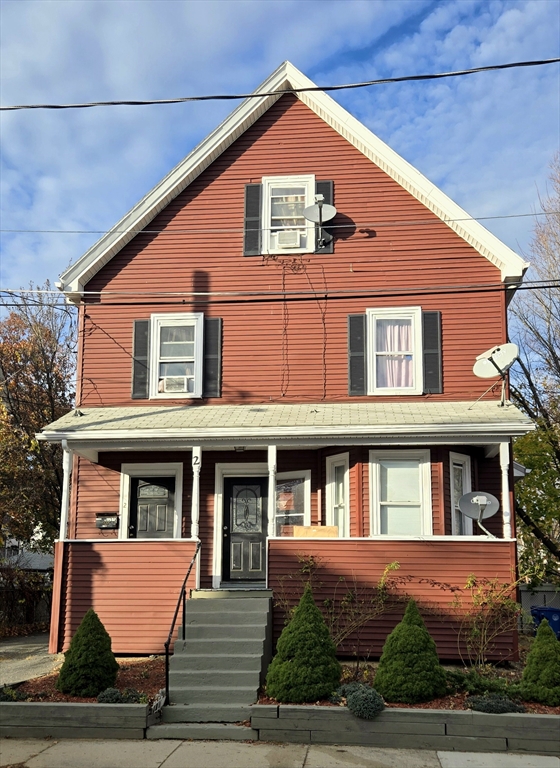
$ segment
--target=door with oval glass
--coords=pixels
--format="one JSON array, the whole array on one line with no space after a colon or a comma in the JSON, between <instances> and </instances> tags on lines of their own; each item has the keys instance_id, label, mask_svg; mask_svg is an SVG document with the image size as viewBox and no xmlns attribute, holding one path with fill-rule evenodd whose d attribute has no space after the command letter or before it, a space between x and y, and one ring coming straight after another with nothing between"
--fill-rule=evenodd
<instances>
[{"instance_id":1,"label":"door with oval glass","mask_svg":"<svg viewBox=\"0 0 560 768\"><path fill-rule=\"evenodd\" d=\"M129 538L172 538L174 533L174 511L175 477L137 477L131 479L131 495L129 533Z\"/></svg>"},{"instance_id":2,"label":"door with oval glass","mask_svg":"<svg viewBox=\"0 0 560 768\"><path fill-rule=\"evenodd\" d=\"M234 477L224 479L223 552L222 580L227 581L264 581L266 577L267 498L268 490L268 477Z\"/></svg>"}]
</instances>

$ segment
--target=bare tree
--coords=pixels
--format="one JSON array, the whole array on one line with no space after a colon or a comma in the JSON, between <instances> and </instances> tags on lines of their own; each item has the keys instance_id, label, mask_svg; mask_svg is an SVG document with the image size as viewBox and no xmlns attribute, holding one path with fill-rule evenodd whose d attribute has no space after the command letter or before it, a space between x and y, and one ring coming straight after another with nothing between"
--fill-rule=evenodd
<instances>
[{"instance_id":1,"label":"bare tree","mask_svg":"<svg viewBox=\"0 0 560 768\"><path fill-rule=\"evenodd\" d=\"M515 441L515 455L532 471L519 483L517 512L521 522L522 558L527 559L525 565L539 568L542 578L558 578L558 562L560 558L560 294L560 154L552 161L549 193L541 201L542 215L538 217L530 250L532 278L541 283L533 290L518 292L512 304L512 338L519 343L521 352L518 368L512 372L512 398L536 422L537 432Z\"/></svg>"}]
</instances>

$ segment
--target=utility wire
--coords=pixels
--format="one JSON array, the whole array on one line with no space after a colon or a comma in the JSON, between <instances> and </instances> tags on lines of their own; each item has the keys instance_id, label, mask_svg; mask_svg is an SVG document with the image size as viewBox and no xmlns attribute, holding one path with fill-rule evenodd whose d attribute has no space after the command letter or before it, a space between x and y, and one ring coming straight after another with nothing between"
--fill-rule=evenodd
<instances>
[{"instance_id":1,"label":"utility wire","mask_svg":"<svg viewBox=\"0 0 560 768\"><path fill-rule=\"evenodd\" d=\"M542 60L515 62L441 73L436 73L386 78L354 83L326 86L314 86L261 93L227 95L211 95L149 100L124 100L66 104L39 104L0 106L0 111L8 111L38 109L76 109L106 106L138 106L180 103L202 101L216 101L248 99L307 92L324 92L368 87L376 85L403 82L430 80L468 75L488 71L504 70L513 68L538 66L560 62L560 57Z\"/></svg>"},{"instance_id":2,"label":"utility wire","mask_svg":"<svg viewBox=\"0 0 560 768\"><path fill-rule=\"evenodd\" d=\"M560 211L542 211L538 212L491 216L471 217L466 217L455 219L448 218L442 219L438 217L429 219L402 221L384 221L365 223L331 224L327 222L323 222L323 228L329 230L355 228L373 228L407 226L421 226L445 223L458 223L466 221L480 221L510 219L526 217L554 215L560 214ZM123 234L188 234L221 233L225 234L234 233L244 233L244 228L180 228L167 227L163 229L150 229L146 228L137 230L132 229L122 230L78 230L4 229L0 228L0 233L23 234ZM261 231L271 229L260 227Z\"/></svg>"}]
</instances>

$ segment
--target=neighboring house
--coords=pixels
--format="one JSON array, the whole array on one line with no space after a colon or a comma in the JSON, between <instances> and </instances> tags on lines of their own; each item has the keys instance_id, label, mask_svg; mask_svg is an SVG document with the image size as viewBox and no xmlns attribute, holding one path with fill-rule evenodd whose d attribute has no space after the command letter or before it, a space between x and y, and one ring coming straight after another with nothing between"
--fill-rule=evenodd
<instances>
[{"instance_id":1,"label":"neighboring house","mask_svg":"<svg viewBox=\"0 0 560 768\"><path fill-rule=\"evenodd\" d=\"M528 265L322 91L291 91L314 85L289 63L282 64L255 93L272 94L248 99L62 276L59 287L79 308L78 408L44 429L39 438L62 443L66 462L60 539L56 547L51 652L64 650L86 610L93 605L110 633L116 653L161 653L182 581L200 538L202 548L189 586L202 589L277 588L283 576L297 572L301 555L320 558L323 595L332 594L341 576L361 586L374 584L387 564L398 560L408 591L448 611L454 593L430 585L429 579L462 588L470 573L509 582L515 577L516 554L511 439L532 429L529 420L509 402L500 408L499 390L482 396L489 383L471 372L476 356L507 339L506 306ZM457 508L458 497L470 490L491 492L500 499L500 512L486 522L495 539L482 534ZM322 232L302 215L318 193L338 211ZM430 621L442 657L457 656L457 644L451 619ZM368 637L375 655L396 618L379 619ZM516 654L515 637L506 635L495 653ZM276 634L284 620L277 610Z\"/></svg>"}]
</instances>

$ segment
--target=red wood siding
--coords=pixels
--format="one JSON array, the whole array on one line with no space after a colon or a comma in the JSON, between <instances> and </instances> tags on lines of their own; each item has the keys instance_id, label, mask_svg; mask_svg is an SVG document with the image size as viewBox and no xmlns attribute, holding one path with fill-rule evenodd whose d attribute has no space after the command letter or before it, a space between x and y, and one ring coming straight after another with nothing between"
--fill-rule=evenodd
<instances>
[{"instance_id":1,"label":"red wood siding","mask_svg":"<svg viewBox=\"0 0 560 768\"><path fill-rule=\"evenodd\" d=\"M68 542L64 543L63 593L58 630L51 639L51 652L67 650L72 637L88 609L92 608L96 611L112 639L112 650L119 654L162 654L182 583L195 550L195 543L191 541L163 541L151 540L122 542ZM197 586L194 568L189 581L189 589ZM62 563L62 545L57 546L57 555Z\"/></svg>"},{"instance_id":2,"label":"red wood siding","mask_svg":"<svg viewBox=\"0 0 560 768\"><path fill-rule=\"evenodd\" d=\"M458 658L455 618L451 605L455 593L429 585L430 580L463 588L470 573L480 577L496 578L503 583L512 582L515 572L515 543L499 541L464 542L456 541L338 540L326 540L269 540L269 585L275 592L276 600L283 590L281 576L299 573L300 564L297 556L312 556L318 559L320 566L316 576L315 598L318 605L324 600L343 593L344 584L339 577L344 577L350 586L356 584L359 590L373 587L378 581L386 565L396 560L400 565L397 575L413 577L411 581L401 588L418 600L420 606L429 606L430 610L425 616L428 628L437 645L440 657L447 659ZM361 655L379 657L386 636L401 618L396 614L384 614L366 627L361 636ZM515 658L517 653L516 633L507 633L497 640L492 658ZM284 625L284 613L277 603L274 612L274 634L277 639ZM354 640L350 640L345 648L351 653ZM299 583L296 579L286 582L290 584ZM295 604L295 595L289 602Z\"/></svg>"},{"instance_id":3,"label":"red wood siding","mask_svg":"<svg viewBox=\"0 0 560 768\"><path fill-rule=\"evenodd\" d=\"M453 288L474 283L488 286L500 281L500 271L294 97L287 94L150 223L148 230L161 230L161 234L141 233L108 263L87 286L87 290L123 291L88 304L83 330L82 405L142 404L149 401L131 400L132 323L155 312L198 311L223 318L223 395L219 403L255 402L334 401L347 400L347 314L364 312L368 307L413 306L442 311L444 363L444 394L429 396L438 399L475 399L486 387L470 370L477 353L505 339L505 307L502 293L460 294ZM334 254L267 258L242 256L244 185L268 175L314 173L317 179L333 179L336 208L351 226L336 241ZM216 299L194 303L188 298L149 298L146 291L317 291L317 298L294 302ZM347 299L331 292L350 291ZM189 402L164 400L165 406Z\"/></svg>"}]
</instances>

